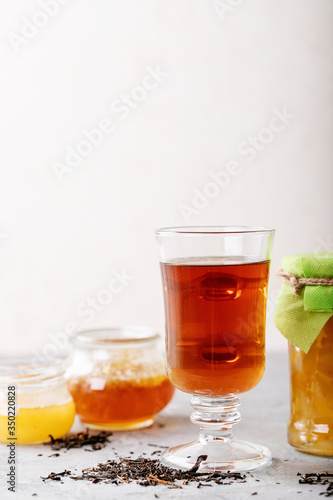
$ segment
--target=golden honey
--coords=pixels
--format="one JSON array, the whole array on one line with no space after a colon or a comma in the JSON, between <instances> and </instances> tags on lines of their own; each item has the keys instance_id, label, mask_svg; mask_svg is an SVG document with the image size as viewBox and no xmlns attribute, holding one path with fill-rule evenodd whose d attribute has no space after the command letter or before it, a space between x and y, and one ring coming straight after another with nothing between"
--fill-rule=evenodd
<instances>
[{"instance_id":1,"label":"golden honey","mask_svg":"<svg viewBox=\"0 0 333 500\"><path fill-rule=\"evenodd\" d=\"M96 429L111 430L125 430L143 428L152 424L156 415L168 404L174 393L174 388L166 374L164 354L160 344L160 336L151 329L144 327L126 327L122 328L106 328L80 331L72 339L74 347L72 363L67 373L68 388L73 397L78 415L85 426Z\"/></svg>"},{"instance_id":2,"label":"golden honey","mask_svg":"<svg viewBox=\"0 0 333 500\"><path fill-rule=\"evenodd\" d=\"M27 408L20 408L16 416L15 423L15 444L37 444L49 441L51 435L56 439L65 435L70 429L73 423L75 415L75 405L71 399L67 403L43 407ZM8 444L8 440L12 439L8 431L8 415L0 415L0 442Z\"/></svg>"},{"instance_id":3,"label":"golden honey","mask_svg":"<svg viewBox=\"0 0 333 500\"><path fill-rule=\"evenodd\" d=\"M320 455L333 456L333 317L331 317L315 340L307 354L289 343L289 355L291 386L291 413L288 428L288 442L301 451Z\"/></svg>"},{"instance_id":4,"label":"golden honey","mask_svg":"<svg viewBox=\"0 0 333 500\"><path fill-rule=\"evenodd\" d=\"M174 388L166 376L162 376L155 379L147 379L138 383L134 380L130 380L123 382L108 380L103 390L92 390L88 380L84 379L70 382L70 390L76 403L77 412L83 422L90 427L102 428L116 430L121 430L141 427L153 422L154 416L164 408L170 401L174 392Z\"/></svg>"},{"instance_id":5,"label":"golden honey","mask_svg":"<svg viewBox=\"0 0 333 500\"><path fill-rule=\"evenodd\" d=\"M38 363L28 357L21 358L6 358L0 361L0 442L5 443L12 442L16 444L37 444L49 441L51 436L56 439L63 437L70 429L74 421L75 415L75 405L72 397L68 390L64 376L65 370L64 361L60 359L45 359L43 363Z\"/></svg>"},{"instance_id":6,"label":"golden honey","mask_svg":"<svg viewBox=\"0 0 333 500\"><path fill-rule=\"evenodd\" d=\"M133 351L129 353L124 350L115 362L106 361L97 363L89 374L83 377L71 377L68 384L69 389L74 399L78 415L83 423L89 427L101 429L121 430L139 428L152 424L155 415L167 405L173 396L174 388L165 373L164 364L157 363L152 360L150 364L146 365L140 361Z\"/></svg>"}]
</instances>

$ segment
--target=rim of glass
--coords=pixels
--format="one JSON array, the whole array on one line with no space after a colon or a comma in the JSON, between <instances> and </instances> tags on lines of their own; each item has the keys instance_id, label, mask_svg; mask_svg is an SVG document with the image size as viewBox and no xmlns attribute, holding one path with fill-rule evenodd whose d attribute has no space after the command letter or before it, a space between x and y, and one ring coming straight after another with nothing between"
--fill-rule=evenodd
<instances>
[{"instance_id":1,"label":"rim of glass","mask_svg":"<svg viewBox=\"0 0 333 500\"><path fill-rule=\"evenodd\" d=\"M130 344L145 343L157 340L161 338L159 334L151 328L138 326L127 326L123 327L110 327L80 330L70 338L75 345L89 347L102 347L104 348L111 347L115 345L119 345L126 346Z\"/></svg>"},{"instance_id":2,"label":"rim of glass","mask_svg":"<svg viewBox=\"0 0 333 500\"><path fill-rule=\"evenodd\" d=\"M170 227L160 228L154 231L156 235L165 234L231 234L250 234L254 233L259 234L259 233L266 234L275 234L275 229L262 226L180 226L178 227Z\"/></svg>"},{"instance_id":3,"label":"rim of glass","mask_svg":"<svg viewBox=\"0 0 333 500\"><path fill-rule=\"evenodd\" d=\"M42 358L42 362L36 362L33 357L25 356L21 356L17 357L0 357L0 385L4 383L8 384L10 381L12 385L22 385L20 384L31 385L39 384L46 382L57 380L63 376L66 369L65 364L65 360L61 358Z\"/></svg>"}]
</instances>

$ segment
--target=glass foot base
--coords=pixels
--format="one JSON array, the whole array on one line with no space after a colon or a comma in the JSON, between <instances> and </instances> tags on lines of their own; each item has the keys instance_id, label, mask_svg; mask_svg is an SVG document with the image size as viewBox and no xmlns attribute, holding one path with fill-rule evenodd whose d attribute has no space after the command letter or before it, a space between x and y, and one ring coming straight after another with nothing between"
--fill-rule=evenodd
<instances>
[{"instance_id":1,"label":"glass foot base","mask_svg":"<svg viewBox=\"0 0 333 500\"><path fill-rule=\"evenodd\" d=\"M202 461L199 467L198 472L202 473L207 472L229 472L249 471L267 466L271 463L271 453L268 448L263 446L233 439L222 438L203 442L199 440L168 449L162 454L162 462L169 467L188 470L195 466L199 456L206 455L206 459Z\"/></svg>"}]
</instances>

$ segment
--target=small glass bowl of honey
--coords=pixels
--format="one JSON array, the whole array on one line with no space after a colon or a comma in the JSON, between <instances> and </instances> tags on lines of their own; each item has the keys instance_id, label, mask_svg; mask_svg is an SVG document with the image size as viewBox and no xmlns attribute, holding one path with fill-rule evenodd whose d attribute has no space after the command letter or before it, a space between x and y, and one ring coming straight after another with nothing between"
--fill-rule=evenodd
<instances>
[{"instance_id":1,"label":"small glass bowl of honey","mask_svg":"<svg viewBox=\"0 0 333 500\"><path fill-rule=\"evenodd\" d=\"M46 359L41 363L36 363L31 357L20 357L18 358L8 358L0 359L0 442L7 444L12 441L18 444L38 444L50 441L50 434L55 439L63 437L70 429L74 421L75 413L75 406L71 395L68 390L65 379L65 364L63 359Z\"/></svg>"},{"instance_id":2,"label":"small glass bowl of honey","mask_svg":"<svg viewBox=\"0 0 333 500\"><path fill-rule=\"evenodd\" d=\"M67 373L68 379L68 386L76 405L76 410L83 424L89 428L103 430L130 430L151 426L155 417L170 401L174 393L174 388L166 375L165 362L160 336L152 330L144 327L125 327L123 328L109 328L79 331L72 339L74 348L72 364Z\"/></svg>"}]
</instances>

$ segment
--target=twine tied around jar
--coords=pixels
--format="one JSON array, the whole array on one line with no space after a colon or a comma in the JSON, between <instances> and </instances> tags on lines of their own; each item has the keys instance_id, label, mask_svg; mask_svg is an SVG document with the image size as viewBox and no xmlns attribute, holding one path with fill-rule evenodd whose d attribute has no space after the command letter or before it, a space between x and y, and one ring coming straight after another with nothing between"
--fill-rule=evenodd
<instances>
[{"instance_id":1,"label":"twine tied around jar","mask_svg":"<svg viewBox=\"0 0 333 500\"><path fill-rule=\"evenodd\" d=\"M295 275L291 273L284 271L280 267L275 274L284 278L287 284L288 284L294 288L293 293L298 296L303 287L309 285L316 286L320 285L327 286L333 286L333 278L299 278Z\"/></svg>"}]
</instances>

